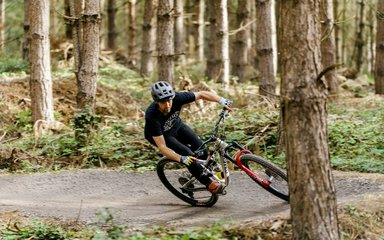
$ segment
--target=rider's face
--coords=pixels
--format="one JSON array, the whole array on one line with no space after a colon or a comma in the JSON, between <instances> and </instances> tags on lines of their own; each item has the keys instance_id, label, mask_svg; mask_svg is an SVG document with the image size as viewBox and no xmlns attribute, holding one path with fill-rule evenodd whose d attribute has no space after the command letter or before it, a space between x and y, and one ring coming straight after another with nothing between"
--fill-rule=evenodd
<instances>
[{"instance_id":1,"label":"rider's face","mask_svg":"<svg viewBox=\"0 0 384 240\"><path fill-rule=\"evenodd\" d=\"M172 106L173 100L171 99L169 99L165 101L158 101L157 104L160 111L164 114L168 114L170 111Z\"/></svg>"}]
</instances>

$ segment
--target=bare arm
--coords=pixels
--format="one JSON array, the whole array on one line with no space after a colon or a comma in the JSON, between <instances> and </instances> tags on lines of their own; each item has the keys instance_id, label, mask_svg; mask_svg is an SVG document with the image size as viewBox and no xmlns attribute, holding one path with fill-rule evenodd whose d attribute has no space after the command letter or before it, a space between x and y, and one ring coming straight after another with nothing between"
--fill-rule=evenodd
<instances>
[{"instance_id":1,"label":"bare arm","mask_svg":"<svg viewBox=\"0 0 384 240\"><path fill-rule=\"evenodd\" d=\"M153 136L153 138L158 148L163 155L172 160L176 161L180 161L181 155L178 154L171 149L166 146L166 143L164 138L162 134L161 136Z\"/></svg>"},{"instance_id":2,"label":"bare arm","mask_svg":"<svg viewBox=\"0 0 384 240\"><path fill-rule=\"evenodd\" d=\"M221 97L215 93L207 91L201 91L199 92L194 92L196 100L200 99L213 102L218 102L223 98Z\"/></svg>"}]
</instances>

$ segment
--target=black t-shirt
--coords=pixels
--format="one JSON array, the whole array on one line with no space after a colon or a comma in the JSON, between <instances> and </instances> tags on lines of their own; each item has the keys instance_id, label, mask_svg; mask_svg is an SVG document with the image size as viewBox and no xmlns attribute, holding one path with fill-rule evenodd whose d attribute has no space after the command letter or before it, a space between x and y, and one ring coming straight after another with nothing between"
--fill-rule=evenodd
<instances>
[{"instance_id":1,"label":"black t-shirt","mask_svg":"<svg viewBox=\"0 0 384 240\"><path fill-rule=\"evenodd\" d=\"M169 113L165 115L161 113L157 106L155 102L152 102L147 109L145 113L145 123L144 134L146 139L150 142L154 144L152 136L160 136L166 134L171 134L179 128L181 123L181 120L179 116L182 106L189 103L195 101L195 94L192 92L176 92L173 101L171 109Z\"/></svg>"}]
</instances>

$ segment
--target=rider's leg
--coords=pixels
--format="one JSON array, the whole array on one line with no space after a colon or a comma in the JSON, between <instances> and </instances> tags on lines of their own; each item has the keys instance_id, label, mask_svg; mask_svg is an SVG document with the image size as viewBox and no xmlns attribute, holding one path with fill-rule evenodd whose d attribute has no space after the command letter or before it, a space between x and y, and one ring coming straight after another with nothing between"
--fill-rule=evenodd
<instances>
[{"instance_id":1,"label":"rider's leg","mask_svg":"<svg viewBox=\"0 0 384 240\"><path fill-rule=\"evenodd\" d=\"M198 136L190 127L185 124L181 124L181 125L177 132L175 137L182 143L185 145L191 145L190 149L194 152L204 143L202 141ZM200 159L207 159L208 155L208 153L207 149L203 149L202 153L197 156L194 156Z\"/></svg>"},{"instance_id":2,"label":"rider's leg","mask_svg":"<svg viewBox=\"0 0 384 240\"><path fill-rule=\"evenodd\" d=\"M188 147L181 142L175 137L174 136L164 135L164 136L167 146L176 152L181 155L188 156L194 156L194 152ZM190 172L193 176L203 184L207 186L208 185L212 182L209 175L203 174L204 169L199 163L195 162L194 162L187 167Z\"/></svg>"}]
</instances>

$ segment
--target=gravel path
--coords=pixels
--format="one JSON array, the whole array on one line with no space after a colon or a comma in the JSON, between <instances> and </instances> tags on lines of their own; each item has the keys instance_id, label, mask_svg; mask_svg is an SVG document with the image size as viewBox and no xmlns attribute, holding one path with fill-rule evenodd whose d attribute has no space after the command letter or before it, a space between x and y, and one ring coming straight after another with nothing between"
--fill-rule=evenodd
<instances>
[{"instance_id":1,"label":"gravel path","mask_svg":"<svg viewBox=\"0 0 384 240\"><path fill-rule=\"evenodd\" d=\"M221 197L217 203L211 208L192 207L173 196L160 182L155 172L139 173L104 170L83 170L17 175L0 174L0 214L14 212L31 218L48 217L58 218L64 221L79 221L87 223L101 223L100 213L110 212L113 217L113 224L122 224L137 228L153 225L182 226L196 226L216 222L235 222L241 220L255 220L280 215L289 215L289 205L260 188L245 175L237 172L233 173L231 185L227 188L228 194ZM335 172L337 195L339 203L345 203L370 193L384 194L384 174L364 174Z\"/></svg>"}]
</instances>

